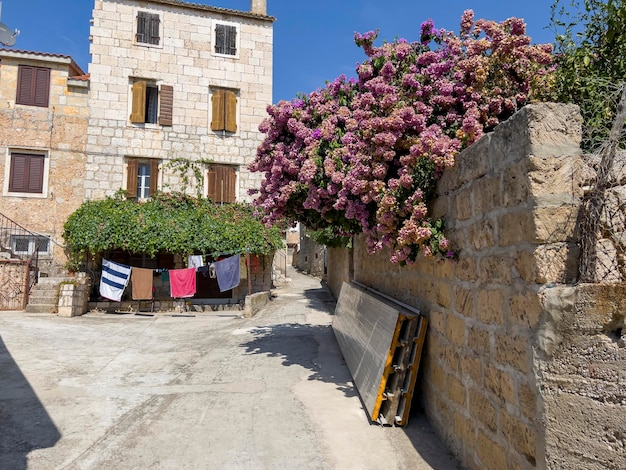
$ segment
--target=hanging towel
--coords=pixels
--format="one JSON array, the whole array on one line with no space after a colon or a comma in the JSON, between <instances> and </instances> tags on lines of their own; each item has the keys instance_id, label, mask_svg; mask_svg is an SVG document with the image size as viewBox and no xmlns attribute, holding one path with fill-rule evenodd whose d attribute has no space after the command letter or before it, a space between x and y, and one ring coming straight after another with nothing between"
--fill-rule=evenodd
<instances>
[{"instance_id":1,"label":"hanging towel","mask_svg":"<svg viewBox=\"0 0 626 470\"><path fill-rule=\"evenodd\" d=\"M113 301L119 302L129 281L131 272L131 267L103 259L102 264L102 272L100 284L100 295L103 297Z\"/></svg>"},{"instance_id":2,"label":"hanging towel","mask_svg":"<svg viewBox=\"0 0 626 470\"><path fill-rule=\"evenodd\" d=\"M131 273L132 291L132 300L151 300L153 297L153 269L137 268L133 268Z\"/></svg>"},{"instance_id":3,"label":"hanging towel","mask_svg":"<svg viewBox=\"0 0 626 470\"><path fill-rule=\"evenodd\" d=\"M185 269L173 269L169 270L170 283L171 297L176 298L185 298L194 296L196 292L196 268L187 268Z\"/></svg>"},{"instance_id":4,"label":"hanging towel","mask_svg":"<svg viewBox=\"0 0 626 470\"><path fill-rule=\"evenodd\" d=\"M209 266L207 265L203 266L202 266L196 270L199 272L206 278L209 276Z\"/></svg>"},{"instance_id":5,"label":"hanging towel","mask_svg":"<svg viewBox=\"0 0 626 470\"><path fill-rule=\"evenodd\" d=\"M197 269L205 265L202 255L190 255L188 258L188 267L190 268L192 267Z\"/></svg>"},{"instance_id":6,"label":"hanging towel","mask_svg":"<svg viewBox=\"0 0 626 470\"><path fill-rule=\"evenodd\" d=\"M220 261L216 261L214 264L217 279L220 290L222 292L232 289L238 286L240 282L240 255L235 255Z\"/></svg>"}]
</instances>

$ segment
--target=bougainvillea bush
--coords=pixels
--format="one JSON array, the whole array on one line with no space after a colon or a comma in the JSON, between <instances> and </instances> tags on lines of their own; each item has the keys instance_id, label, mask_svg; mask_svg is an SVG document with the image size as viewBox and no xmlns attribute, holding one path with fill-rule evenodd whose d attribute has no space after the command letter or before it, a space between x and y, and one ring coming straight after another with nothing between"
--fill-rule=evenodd
<instances>
[{"instance_id":1,"label":"bougainvillea bush","mask_svg":"<svg viewBox=\"0 0 626 470\"><path fill-rule=\"evenodd\" d=\"M436 29L431 19L422 24L419 41L410 43L403 38L375 47L378 31L355 35L355 43L363 49L368 59L357 66L357 79L337 78L323 89L268 107L268 115L259 128L266 136L250 169L264 173L264 180L254 204L268 225L281 221L300 221L312 230L329 229L338 235L366 234L368 251L374 253L385 247L390 248L392 263L412 263L418 254L454 256L443 233L442 221L429 218L429 202L433 199L436 182L446 168L452 166L458 153L528 102L548 95L552 65L552 45L531 45L523 20L512 18L500 23L474 19L473 11L469 10L462 15L460 34Z\"/></svg>"}]
</instances>

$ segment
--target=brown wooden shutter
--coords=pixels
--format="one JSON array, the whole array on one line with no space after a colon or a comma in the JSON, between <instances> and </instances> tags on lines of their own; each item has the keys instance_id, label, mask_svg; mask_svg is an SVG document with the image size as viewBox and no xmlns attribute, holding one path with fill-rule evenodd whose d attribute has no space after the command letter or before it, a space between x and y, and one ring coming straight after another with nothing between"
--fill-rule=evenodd
<instances>
[{"instance_id":1,"label":"brown wooden shutter","mask_svg":"<svg viewBox=\"0 0 626 470\"><path fill-rule=\"evenodd\" d=\"M9 183L9 192L36 193L43 193L43 180L45 164L45 156L41 155L11 154L11 161Z\"/></svg>"},{"instance_id":2,"label":"brown wooden shutter","mask_svg":"<svg viewBox=\"0 0 626 470\"><path fill-rule=\"evenodd\" d=\"M47 68L27 66L19 66L18 71L18 77L16 99L16 104L30 105L33 106L48 107L49 103L50 85L50 76L51 70Z\"/></svg>"},{"instance_id":3,"label":"brown wooden shutter","mask_svg":"<svg viewBox=\"0 0 626 470\"><path fill-rule=\"evenodd\" d=\"M11 161L9 187L9 192L25 192L26 188L25 182L27 171L27 155L11 154Z\"/></svg>"},{"instance_id":4,"label":"brown wooden shutter","mask_svg":"<svg viewBox=\"0 0 626 470\"><path fill-rule=\"evenodd\" d=\"M127 164L127 187L126 189L127 197L137 197L138 170L138 159L128 159Z\"/></svg>"},{"instance_id":5,"label":"brown wooden shutter","mask_svg":"<svg viewBox=\"0 0 626 470\"><path fill-rule=\"evenodd\" d=\"M232 167L224 167L224 202L232 203L236 202L236 169Z\"/></svg>"},{"instance_id":6,"label":"brown wooden shutter","mask_svg":"<svg viewBox=\"0 0 626 470\"><path fill-rule=\"evenodd\" d=\"M216 203L232 203L236 202L236 169L237 168L225 165L212 165L207 172L207 178L208 186L207 197Z\"/></svg>"},{"instance_id":7,"label":"brown wooden shutter","mask_svg":"<svg viewBox=\"0 0 626 470\"><path fill-rule=\"evenodd\" d=\"M138 81L132 84L132 108L130 118L131 123L145 123L146 94L146 81Z\"/></svg>"},{"instance_id":8,"label":"brown wooden shutter","mask_svg":"<svg viewBox=\"0 0 626 470\"><path fill-rule=\"evenodd\" d=\"M165 126L172 126L173 102L173 86L167 85L162 85L160 88L160 107L159 124Z\"/></svg>"},{"instance_id":9,"label":"brown wooden shutter","mask_svg":"<svg viewBox=\"0 0 626 470\"><path fill-rule=\"evenodd\" d=\"M237 98L235 93L231 91L225 91L225 130L229 132L236 132L237 128L236 122L237 120L236 109L237 111Z\"/></svg>"},{"instance_id":10,"label":"brown wooden shutter","mask_svg":"<svg viewBox=\"0 0 626 470\"><path fill-rule=\"evenodd\" d=\"M158 190L158 186L159 160L150 160L150 197L154 196Z\"/></svg>"},{"instance_id":11,"label":"brown wooden shutter","mask_svg":"<svg viewBox=\"0 0 626 470\"><path fill-rule=\"evenodd\" d=\"M224 110L225 102L225 90L215 90L212 96L212 115L211 130L216 131L225 130Z\"/></svg>"},{"instance_id":12,"label":"brown wooden shutter","mask_svg":"<svg viewBox=\"0 0 626 470\"><path fill-rule=\"evenodd\" d=\"M27 192L32 193L43 193L44 157L43 155L29 155L28 178L28 185Z\"/></svg>"},{"instance_id":13,"label":"brown wooden shutter","mask_svg":"<svg viewBox=\"0 0 626 470\"><path fill-rule=\"evenodd\" d=\"M207 184L208 188L207 193L207 198L214 202L218 202L217 197L217 172L215 166L209 166L207 173Z\"/></svg>"},{"instance_id":14,"label":"brown wooden shutter","mask_svg":"<svg viewBox=\"0 0 626 470\"><path fill-rule=\"evenodd\" d=\"M50 86L50 69L42 68L37 68L35 72L35 84L33 92L33 103L35 106L48 107L49 102Z\"/></svg>"},{"instance_id":15,"label":"brown wooden shutter","mask_svg":"<svg viewBox=\"0 0 626 470\"><path fill-rule=\"evenodd\" d=\"M18 80L17 87L16 104L21 104L28 105L32 104L31 91L34 85L35 75L35 68L30 66L19 66L18 71Z\"/></svg>"}]
</instances>

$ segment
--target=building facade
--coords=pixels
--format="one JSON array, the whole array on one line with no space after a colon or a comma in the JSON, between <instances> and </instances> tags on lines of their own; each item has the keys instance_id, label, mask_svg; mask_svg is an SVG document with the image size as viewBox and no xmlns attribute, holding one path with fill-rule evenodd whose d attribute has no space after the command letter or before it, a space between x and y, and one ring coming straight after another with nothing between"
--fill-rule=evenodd
<instances>
[{"instance_id":1,"label":"building facade","mask_svg":"<svg viewBox=\"0 0 626 470\"><path fill-rule=\"evenodd\" d=\"M87 137L89 81L79 66L68 56L0 48L0 189L0 216L3 220L0 240L2 251L13 256L25 255L39 250L39 275L53 275L63 270L66 259L63 247L63 226L68 216L83 203Z\"/></svg>"},{"instance_id":2,"label":"building facade","mask_svg":"<svg viewBox=\"0 0 626 470\"><path fill-rule=\"evenodd\" d=\"M180 191L209 197L217 202L249 201L248 190L260 186L260 175L250 173L247 168L263 138L258 128L272 99L273 17L266 15L266 1L252 0L250 12L245 12L194 4L175 0L96 0L93 12L91 35L89 118L84 193L86 199L100 199L122 190L130 197L146 199L156 191Z\"/></svg>"}]
</instances>

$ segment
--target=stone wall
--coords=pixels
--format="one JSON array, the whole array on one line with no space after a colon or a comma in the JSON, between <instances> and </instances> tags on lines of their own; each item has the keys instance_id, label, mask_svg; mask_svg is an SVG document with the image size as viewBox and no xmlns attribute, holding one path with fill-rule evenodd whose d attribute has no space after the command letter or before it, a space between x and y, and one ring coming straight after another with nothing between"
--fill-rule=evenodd
<instances>
[{"instance_id":1,"label":"stone wall","mask_svg":"<svg viewBox=\"0 0 626 470\"><path fill-rule=\"evenodd\" d=\"M85 149L87 137L88 109L88 82L72 78L72 74L78 73L70 58L63 56L5 50L0 52L2 64L0 86L0 186L2 190L0 212L28 230L51 237L50 253L39 255L40 273L55 275L63 271L66 259L63 247L63 226L69 215L77 209L84 200L83 182L85 175ZM8 191L8 180L11 152L39 153L46 156L43 193L39 194L16 194ZM49 107L15 105L19 64L51 68Z\"/></svg>"},{"instance_id":2,"label":"stone wall","mask_svg":"<svg viewBox=\"0 0 626 470\"><path fill-rule=\"evenodd\" d=\"M583 339L564 313L589 319L594 334L602 330L605 319L588 312L589 301L577 301L576 279L578 255L576 227L585 169L580 149L581 119L576 106L541 104L528 106L458 156L456 166L445 173L438 186L438 197L433 206L434 215L444 217L452 245L460 251L460 261L454 262L422 257L412 266L402 267L390 264L388 254L367 255L363 237L355 238L353 279L421 310L430 320L426 344L421 387L423 405L430 420L449 447L468 469L594 468L620 468L614 462L624 463L623 430L618 419L605 421L607 413L625 416L625 405L611 403L612 410L588 409L580 396L570 402L577 407L570 410L557 399L571 381L585 383L583 351L598 349L598 364L593 369L611 377L611 388L623 383L624 360L615 355L615 346L605 347L611 340ZM329 284L335 295L351 263L331 249ZM566 450L558 442L568 435L572 449L586 456L575 466L564 466ZM605 440L588 445L582 436L591 429ZM584 298L605 298L594 285ZM597 454L601 447L608 454L611 444L615 451L606 459ZM573 349L579 352L573 363L564 360ZM551 359L559 347L561 362ZM577 414L575 419L567 419L567 412ZM565 331L575 331L565 340Z\"/></svg>"},{"instance_id":3,"label":"stone wall","mask_svg":"<svg viewBox=\"0 0 626 470\"><path fill-rule=\"evenodd\" d=\"M299 248L295 256L295 266L298 270L317 277L325 278L327 273L327 248L315 242L311 237L306 228L301 227L300 234L300 241Z\"/></svg>"}]
</instances>

